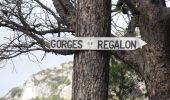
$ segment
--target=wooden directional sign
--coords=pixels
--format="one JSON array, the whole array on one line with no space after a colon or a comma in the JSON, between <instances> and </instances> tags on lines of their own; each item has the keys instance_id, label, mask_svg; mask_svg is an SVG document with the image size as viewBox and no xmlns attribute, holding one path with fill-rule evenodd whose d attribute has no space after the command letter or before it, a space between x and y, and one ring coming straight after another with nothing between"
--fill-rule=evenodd
<instances>
[{"instance_id":1,"label":"wooden directional sign","mask_svg":"<svg viewBox=\"0 0 170 100\"><path fill-rule=\"evenodd\" d=\"M146 42L145 42L139 38L131 37L77 37L71 38L65 37L54 37L51 41L50 43L51 49L62 50L135 50L142 47L142 46L146 45Z\"/></svg>"}]
</instances>

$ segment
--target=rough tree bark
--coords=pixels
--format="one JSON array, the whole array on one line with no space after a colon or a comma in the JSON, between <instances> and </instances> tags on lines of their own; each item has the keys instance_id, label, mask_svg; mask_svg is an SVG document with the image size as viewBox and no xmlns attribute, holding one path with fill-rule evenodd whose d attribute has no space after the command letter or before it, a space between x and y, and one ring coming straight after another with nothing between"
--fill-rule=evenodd
<instances>
[{"instance_id":1,"label":"rough tree bark","mask_svg":"<svg viewBox=\"0 0 170 100\"><path fill-rule=\"evenodd\" d=\"M109 52L99 51L78 51L74 56L73 80L73 91L72 100L107 100L108 98L108 94L109 64ZM111 20L111 0L78 0L77 9L77 16L76 35L79 37L109 37L111 28L110 24Z\"/></svg>"},{"instance_id":2,"label":"rough tree bark","mask_svg":"<svg viewBox=\"0 0 170 100\"><path fill-rule=\"evenodd\" d=\"M145 13L142 12L139 17L139 26L142 36L142 37L148 44L144 47L142 51L143 55L144 64L142 74L146 82L146 86L148 91L148 95L150 100L169 100L170 98L170 84L169 86L170 80L170 62L169 55L170 45L169 39L170 25L170 20L167 14L169 14L169 12L167 12L167 8L163 7L162 3L157 0L157 2L156 3L148 1L142 1L140 2L141 6L141 9L139 10L143 10Z\"/></svg>"},{"instance_id":3,"label":"rough tree bark","mask_svg":"<svg viewBox=\"0 0 170 100\"><path fill-rule=\"evenodd\" d=\"M144 48L134 51L118 51L111 52L117 57L121 59L125 62L132 66L135 70L141 74L144 79L146 83L146 87L148 92L149 100L170 100L170 33L169 35L170 29L170 9L166 7L165 8L164 0L138 0L138 4L140 5L136 8L139 12L140 13L136 16L139 16L139 22L138 22L141 35L143 40L147 42L147 44ZM128 2L134 3L132 2L134 0L123 0L129 7L133 9L132 5Z\"/></svg>"}]
</instances>

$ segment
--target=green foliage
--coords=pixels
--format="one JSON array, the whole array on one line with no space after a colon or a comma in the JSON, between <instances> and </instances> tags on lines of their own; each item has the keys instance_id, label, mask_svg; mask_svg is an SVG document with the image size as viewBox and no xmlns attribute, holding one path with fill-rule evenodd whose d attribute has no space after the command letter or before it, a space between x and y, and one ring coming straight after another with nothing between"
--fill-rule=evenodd
<instances>
[{"instance_id":1,"label":"green foliage","mask_svg":"<svg viewBox=\"0 0 170 100\"><path fill-rule=\"evenodd\" d=\"M31 100L49 100L43 96L42 98L39 98L37 95L36 98L32 98Z\"/></svg>"},{"instance_id":2,"label":"green foliage","mask_svg":"<svg viewBox=\"0 0 170 100\"><path fill-rule=\"evenodd\" d=\"M44 97L40 98L38 97L31 99L34 100L66 100L62 98L58 95L50 95L50 96L46 98Z\"/></svg>"},{"instance_id":3,"label":"green foliage","mask_svg":"<svg viewBox=\"0 0 170 100\"><path fill-rule=\"evenodd\" d=\"M51 92L50 96L46 98L44 97L40 98L38 97L31 99L34 100L65 100L58 95L56 95L56 94L59 84L64 84L68 85L72 83L71 82L66 76L57 76L57 77L50 79L53 81L49 81L48 84L51 88Z\"/></svg>"},{"instance_id":4,"label":"green foliage","mask_svg":"<svg viewBox=\"0 0 170 100\"><path fill-rule=\"evenodd\" d=\"M45 100L47 99L43 96L41 100Z\"/></svg>"},{"instance_id":5,"label":"green foliage","mask_svg":"<svg viewBox=\"0 0 170 100\"><path fill-rule=\"evenodd\" d=\"M52 90L50 91L52 92L49 97L44 100L65 100L58 95L55 95L55 94L57 91L58 87L58 83L51 81L50 80L49 85L50 85Z\"/></svg>"},{"instance_id":6,"label":"green foliage","mask_svg":"<svg viewBox=\"0 0 170 100\"><path fill-rule=\"evenodd\" d=\"M56 92L58 88L58 84L55 82L51 81L47 84L49 84L52 90L52 92Z\"/></svg>"},{"instance_id":7,"label":"green foliage","mask_svg":"<svg viewBox=\"0 0 170 100\"><path fill-rule=\"evenodd\" d=\"M133 97L133 99L137 100L139 97L140 99L141 100L144 98L144 95L141 90L137 89L135 86L138 80L140 80L140 77L136 74L134 70L129 67L128 65L121 62L115 60L117 59L113 58L112 57L110 67L110 71L109 88L109 98L114 99L123 100L127 100Z\"/></svg>"},{"instance_id":8,"label":"green foliage","mask_svg":"<svg viewBox=\"0 0 170 100\"><path fill-rule=\"evenodd\" d=\"M22 91L19 87L15 87L17 88L13 88L11 91L11 97L15 97L16 95L19 96L21 95Z\"/></svg>"},{"instance_id":9,"label":"green foliage","mask_svg":"<svg viewBox=\"0 0 170 100\"><path fill-rule=\"evenodd\" d=\"M64 83L67 85L70 85L71 83L72 82L68 79L66 79Z\"/></svg>"},{"instance_id":10,"label":"green foliage","mask_svg":"<svg viewBox=\"0 0 170 100\"><path fill-rule=\"evenodd\" d=\"M62 98L58 95L52 95L48 97L47 100L66 100Z\"/></svg>"},{"instance_id":11,"label":"green foliage","mask_svg":"<svg viewBox=\"0 0 170 100\"><path fill-rule=\"evenodd\" d=\"M2 97L0 97L0 100L8 100Z\"/></svg>"},{"instance_id":12,"label":"green foliage","mask_svg":"<svg viewBox=\"0 0 170 100\"><path fill-rule=\"evenodd\" d=\"M38 97L34 98L36 99L31 99L34 100L42 100Z\"/></svg>"},{"instance_id":13,"label":"green foliage","mask_svg":"<svg viewBox=\"0 0 170 100\"><path fill-rule=\"evenodd\" d=\"M67 77L68 76L58 76L54 78L51 78L51 80L55 81L59 84L62 84L66 81Z\"/></svg>"}]
</instances>

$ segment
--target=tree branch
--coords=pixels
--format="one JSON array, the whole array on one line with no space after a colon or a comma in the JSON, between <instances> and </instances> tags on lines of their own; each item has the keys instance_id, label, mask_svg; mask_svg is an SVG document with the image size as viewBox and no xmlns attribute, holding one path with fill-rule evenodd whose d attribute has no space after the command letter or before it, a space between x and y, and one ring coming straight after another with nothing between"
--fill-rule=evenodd
<instances>
[{"instance_id":1,"label":"tree branch","mask_svg":"<svg viewBox=\"0 0 170 100\"><path fill-rule=\"evenodd\" d=\"M135 5L134 1L128 0L122 0L122 2L123 2L129 7L131 12L135 14L140 14L139 10L135 7Z\"/></svg>"},{"instance_id":2,"label":"tree branch","mask_svg":"<svg viewBox=\"0 0 170 100\"><path fill-rule=\"evenodd\" d=\"M42 3L38 0L33 0L35 1L44 9L50 12L54 17L57 21L61 22L61 19L58 17L57 16L54 11L53 11Z\"/></svg>"},{"instance_id":3,"label":"tree branch","mask_svg":"<svg viewBox=\"0 0 170 100\"><path fill-rule=\"evenodd\" d=\"M75 29L75 13L76 15L75 11L75 7L73 5L70 1L71 0L53 0L53 3L56 9L56 10L59 14L61 18L64 22L63 24L67 26L67 27L71 29Z\"/></svg>"},{"instance_id":4,"label":"tree branch","mask_svg":"<svg viewBox=\"0 0 170 100\"><path fill-rule=\"evenodd\" d=\"M45 24L48 28L47 30L43 29L39 29L36 27L40 27L44 24L40 22L36 24L36 20L38 20L33 18L26 20L32 15L33 9L37 6L29 6L32 8L26 8L28 9L29 9L28 13L24 12L23 9L26 9L23 7L29 7L26 1L26 4L24 4L19 0L16 2L11 4L13 5L12 7L10 3L8 4L4 4L2 3L0 4L1 8L0 23L0 27L6 27L11 29L15 32L20 32L24 34L24 36L28 37L30 38L25 38L25 40L20 40L20 35L15 36L13 40L9 39L7 40L11 41L9 43L1 44L0 47L0 61L13 58L24 53L35 51L39 50L47 52L51 52L56 54L67 55L71 55L76 51L68 50L63 51L61 50L51 50L49 41L45 39L42 35L44 35L48 33L68 32L74 32L74 30L63 27L57 28L53 26L49 26L48 25L48 20L50 24L54 24L52 22L46 18L43 20ZM42 4L39 0L36 0L39 5L44 9L52 14L55 19L55 17L57 15L54 15L55 13ZM33 15L36 16L35 12ZM50 18L52 17L47 17ZM30 41L27 40L29 39Z\"/></svg>"},{"instance_id":5,"label":"tree branch","mask_svg":"<svg viewBox=\"0 0 170 100\"><path fill-rule=\"evenodd\" d=\"M132 67L135 71L140 73L142 76L142 73L144 69L143 70L144 66L144 62L143 53L141 52L144 52L140 49L139 49L135 51L111 51L112 56L113 55L118 59L122 61Z\"/></svg>"},{"instance_id":6,"label":"tree branch","mask_svg":"<svg viewBox=\"0 0 170 100\"><path fill-rule=\"evenodd\" d=\"M135 16L132 16L130 21L126 30L126 32L125 36L130 37L136 37L135 30L138 24L139 18L138 17L140 16L137 15L133 15Z\"/></svg>"},{"instance_id":7,"label":"tree branch","mask_svg":"<svg viewBox=\"0 0 170 100\"><path fill-rule=\"evenodd\" d=\"M55 33L64 32L68 32L75 33L75 31L71 29L65 28L54 28L56 29L45 30L41 31L37 31L38 35L44 35L48 33Z\"/></svg>"}]
</instances>

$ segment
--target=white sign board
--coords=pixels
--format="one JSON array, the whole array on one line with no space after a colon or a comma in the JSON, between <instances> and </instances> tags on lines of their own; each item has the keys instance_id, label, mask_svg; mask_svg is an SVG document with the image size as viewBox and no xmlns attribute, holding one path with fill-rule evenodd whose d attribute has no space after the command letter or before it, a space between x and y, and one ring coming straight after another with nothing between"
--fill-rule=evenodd
<instances>
[{"instance_id":1,"label":"white sign board","mask_svg":"<svg viewBox=\"0 0 170 100\"><path fill-rule=\"evenodd\" d=\"M51 49L62 50L135 50L139 48L140 48L146 44L147 43L143 41L139 38L129 37L75 37L71 38L65 37L54 37L51 41L50 43Z\"/></svg>"}]
</instances>

